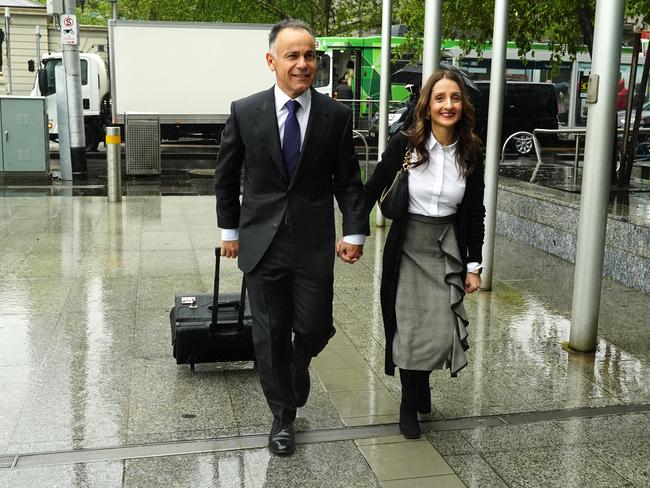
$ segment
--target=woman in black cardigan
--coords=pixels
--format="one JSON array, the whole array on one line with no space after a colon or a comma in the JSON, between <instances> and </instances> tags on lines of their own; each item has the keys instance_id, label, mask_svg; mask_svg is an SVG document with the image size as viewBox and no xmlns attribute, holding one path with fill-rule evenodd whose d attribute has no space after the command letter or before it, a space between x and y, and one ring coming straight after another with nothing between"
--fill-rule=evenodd
<instances>
[{"instance_id":1,"label":"woman in black cardigan","mask_svg":"<svg viewBox=\"0 0 650 488\"><path fill-rule=\"evenodd\" d=\"M421 435L416 413L429 413L431 409L429 374L434 369L449 368L453 377L468 363L464 353L467 349L467 320L462 302L464 294L476 291L480 287L481 252L484 238L483 171L479 139L474 132L475 115L461 77L454 70L443 70L433 74L422 89L409 131L398 134L392 139L366 186L369 211L407 158L410 163L409 174L409 214L392 222L384 248L381 293L382 312L386 338L385 373L393 376L395 367L399 367L402 390L400 409L400 430L406 438L417 438Z\"/></svg>"}]
</instances>

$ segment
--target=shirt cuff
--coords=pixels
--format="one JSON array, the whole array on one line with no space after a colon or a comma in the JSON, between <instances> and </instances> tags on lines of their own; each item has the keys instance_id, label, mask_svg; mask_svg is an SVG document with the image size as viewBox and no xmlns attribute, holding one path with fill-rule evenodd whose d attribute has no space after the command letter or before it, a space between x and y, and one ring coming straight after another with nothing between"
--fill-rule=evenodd
<instances>
[{"instance_id":1,"label":"shirt cuff","mask_svg":"<svg viewBox=\"0 0 650 488\"><path fill-rule=\"evenodd\" d=\"M362 234L355 234L353 235L348 235L343 237L343 241L350 244L357 245L364 245L366 236Z\"/></svg>"},{"instance_id":2,"label":"shirt cuff","mask_svg":"<svg viewBox=\"0 0 650 488\"><path fill-rule=\"evenodd\" d=\"M238 241L239 239L239 231L238 227L233 229L220 229L221 231L221 240L226 241Z\"/></svg>"},{"instance_id":3,"label":"shirt cuff","mask_svg":"<svg viewBox=\"0 0 650 488\"><path fill-rule=\"evenodd\" d=\"M466 264L467 268L467 272L470 273L479 273L483 268L482 264L481 264L477 262L470 262Z\"/></svg>"}]
</instances>

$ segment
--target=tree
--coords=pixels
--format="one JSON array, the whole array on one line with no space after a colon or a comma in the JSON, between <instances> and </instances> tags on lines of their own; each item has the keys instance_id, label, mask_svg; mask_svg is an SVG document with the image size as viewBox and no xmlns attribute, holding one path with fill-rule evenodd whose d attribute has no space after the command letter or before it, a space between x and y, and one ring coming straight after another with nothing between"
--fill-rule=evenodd
<instances>
[{"instance_id":1,"label":"tree","mask_svg":"<svg viewBox=\"0 0 650 488\"><path fill-rule=\"evenodd\" d=\"M593 25L596 0L548 0L533 2L526 0L510 0L508 23L508 39L515 42L521 56L529 53L534 57L533 42L546 42L551 53L551 61L558 65L567 54L573 59L577 54L586 50L591 54L593 46ZM491 42L494 16L494 3L481 0L446 0L443 4L443 37L461 40L461 46L466 53L474 49L480 54L485 44ZM420 0L397 0L395 16L408 26L408 41L401 48L417 52L421 50L424 20L424 3ZM626 17L636 19L650 18L650 0L626 0ZM627 170L617 175L613 172L613 182L617 177L619 186L629 184L631 171ZM636 145L636 139L627 142L633 149ZM639 97L638 114L643 103L643 97ZM641 92L645 94L646 86L641 86ZM638 115L634 123L639 124ZM611 162L615 170L615 161Z\"/></svg>"},{"instance_id":2,"label":"tree","mask_svg":"<svg viewBox=\"0 0 650 488\"><path fill-rule=\"evenodd\" d=\"M594 1L562 0L531 2L527 0L511 0L508 18L508 38L517 44L521 56L531 51L533 42L546 41L555 60L559 61L564 54L574 55L584 50L584 42L577 12L578 7L593 8ZM448 38L461 40L463 49L467 52L474 49L480 54L484 44L491 41L494 16L494 3L481 0L446 0L443 4L443 35ZM421 0L398 0L395 15L409 27L409 37L413 39L413 44L417 49L418 41L414 40L421 38L424 19L424 8Z\"/></svg>"},{"instance_id":3,"label":"tree","mask_svg":"<svg viewBox=\"0 0 650 488\"><path fill-rule=\"evenodd\" d=\"M381 26L381 0L187 0L119 0L120 17L125 19L144 20L249 23L274 23L285 18L299 18L311 24L318 35L337 35L355 33L366 33ZM82 24L105 25L112 14L112 8L109 0L86 0L83 9L79 6L77 13ZM46 0L38 0L44 4Z\"/></svg>"}]
</instances>

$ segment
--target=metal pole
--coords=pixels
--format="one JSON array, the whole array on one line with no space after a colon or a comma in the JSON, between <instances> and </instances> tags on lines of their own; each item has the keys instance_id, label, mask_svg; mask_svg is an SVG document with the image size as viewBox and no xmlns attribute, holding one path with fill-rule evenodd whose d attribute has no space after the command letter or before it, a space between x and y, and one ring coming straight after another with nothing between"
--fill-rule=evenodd
<instances>
[{"instance_id":1,"label":"metal pole","mask_svg":"<svg viewBox=\"0 0 650 488\"><path fill-rule=\"evenodd\" d=\"M595 23L592 68L587 100L589 104L585 149L573 293L572 318L569 341L570 348L583 352L592 352L596 345L601 288L611 164L610 156L613 150L613 137L616 121L612 115L615 111L615 100L618 77L624 8L624 0L596 0Z\"/></svg>"},{"instance_id":2,"label":"metal pole","mask_svg":"<svg viewBox=\"0 0 650 488\"><path fill-rule=\"evenodd\" d=\"M579 64L577 60L574 60L572 64L572 69L571 74L569 96L568 122L567 124L569 128L575 127L576 115L577 104L577 100L579 95L578 85L579 81Z\"/></svg>"},{"instance_id":3,"label":"metal pole","mask_svg":"<svg viewBox=\"0 0 650 488\"><path fill-rule=\"evenodd\" d=\"M426 0L425 7L425 14L424 37L422 75L422 85L424 86L425 82L433 72L439 69L441 58L441 49L442 33L441 29L442 7L442 0Z\"/></svg>"},{"instance_id":4,"label":"metal pole","mask_svg":"<svg viewBox=\"0 0 650 488\"><path fill-rule=\"evenodd\" d=\"M109 43L108 47L109 61L109 77L110 91L113 95L112 103L110 104L111 108L111 118L112 124L118 124L118 116L116 106L115 94L117 93L115 78L116 80L115 65L116 65L113 47L115 43L114 38L114 30L117 20L108 20L108 39Z\"/></svg>"},{"instance_id":5,"label":"metal pole","mask_svg":"<svg viewBox=\"0 0 650 488\"><path fill-rule=\"evenodd\" d=\"M392 0L382 0L382 36L381 55L380 88L379 123L378 146L378 153L380 157L384 152L386 148L388 140L388 120L389 100L391 88L390 77L391 34ZM385 220L377 204L376 209L376 225L382 228L385 224Z\"/></svg>"},{"instance_id":6,"label":"metal pole","mask_svg":"<svg viewBox=\"0 0 650 488\"><path fill-rule=\"evenodd\" d=\"M630 126L632 111L632 107L634 96L634 88L638 67L638 63L641 40L641 33L637 31L634 35L633 50L629 76L627 97L625 101L625 109L623 135L621 143L621 155L620 166L618 176L618 187L624 186L624 176L626 172L626 165L628 164L628 151L631 151L634 155L634 148L630 146ZM633 161L629 161L630 165Z\"/></svg>"},{"instance_id":7,"label":"metal pole","mask_svg":"<svg viewBox=\"0 0 650 488\"><path fill-rule=\"evenodd\" d=\"M118 20L119 16L118 4L118 0L110 0L112 4L112 19L114 20Z\"/></svg>"},{"instance_id":8,"label":"metal pole","mask_svg":"<svg viewBox=\"0 0 650 488\"><path fill-rule=\"evenodd\" d=\"M485 189L484 202L486 208L485 237L483 249L483 272L481 290L492 290L492 282L494 251L497 205L498 181L504 96L507 35L509 0L496 0L495 5L490 83L487 142L486 147Z\"/></svg>"},{"instance_id":9,"label":"metal pole","mask_svg":"<svg viewBox=\"0 0 650 488\"><path fill-rule=\"evenodd\" d=\"M36 71L37 73L41 66L41 52L40 45L41 39L40 26L38 25L36 26L35 26L36 48Z\"/></svg>"},{"instance_id":10,"label":"metal pole","mask_svg":"<svg viewBox=\"0 0 650 488\"><path fill-rule=\"evenodd\" d=\"M579 165L579 161L580 141L580 135L576 133L575 138L575 144L574 165L574 177L578 178L577 177L577 173Z\"/></svg>"},{"instance_id":11,"label":"metal pole","mask_svg":"<svg viewBox=\"0 0 650 488\"><path fill-rule=\"evenodd\" d=\"M7 85L7 95L12 95L12 79L11 56L11 49L10 30L11 18L10 11L9 7L6 7L4 15L5 23L5 34L6 56Z\"/></svg>"},{"instance_id":12,"label":"metal pole","mask_svg":"<svg viewBox=\"0 0 650 488\"><path fill-rule=\"evenodd\" d=\"M121 133L119 127L106 127L106 141L105 139L107 158L107 196L109 202L121 202Z\"/></svg>"},{"instance_id":13,"label":"metal pole","mask_svg":"<svg viewBox=\"0 0 650 488\"><path fill-rule=\"evenodd\" d=\"M72 44L62 43L63 62L66 70L66 81L68 97L68 105L71 151L72 164L73 174L77 176L84 176L87 172L87 165L85 145L85 136L82 103L81 80L81 73L78 40L76 44ZM76 0L64 0L64 15L75 15L76 9Z\"/></svg>"},{"instance_id":14,"label":"metal pole","mask_svg":"<svg viewBox=\"0 0 650 488\"><path fill-rule=\"evenodd\" d=\"M64 65L57 65L55 68L56 108L57 112L58 138L59 144L59 161L62 181L73 181L73 176L70 146L70 140L68 106L68 101L65 70Z\"/></svg>"},{"instance_id":15,"label":"metal pole","mask_svg":"<svg viewBox=\"0 0 650 488\"><path fill-rule=\"evenodd\" d=\"M635 110L635 118L630 139L638 142L638 133L643 130L639 128L642 118L643 105L637 103ZM650 60L646 61L647 57L644 55L644 65L642 71L642 78L640 84L641 90L645 93L648 82L648 78L650 74ZM619 181L619 184L623 183L629 186L634 159L633 156L626 166L626 173L622 175L623 181ZM628 153L628 159L633 154Z\"/></svg>"}]
</instances>

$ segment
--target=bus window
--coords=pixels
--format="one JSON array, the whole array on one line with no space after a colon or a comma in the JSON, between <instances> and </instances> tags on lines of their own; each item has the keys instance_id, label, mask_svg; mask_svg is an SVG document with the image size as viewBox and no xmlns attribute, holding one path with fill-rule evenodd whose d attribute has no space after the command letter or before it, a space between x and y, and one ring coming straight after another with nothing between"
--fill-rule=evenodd
<instances>
[{"instance_id":1,"label":"bus window","mask_svg":"<svg viewBox=\"0 0 650 488\"><path fill-rule=\"evenodd\" d=\"M330 56L324 53L319 56L319 61L315 79L314 84L315 88L321 87L325 87L330 85Z\"/></svg>"}]
</instances>

